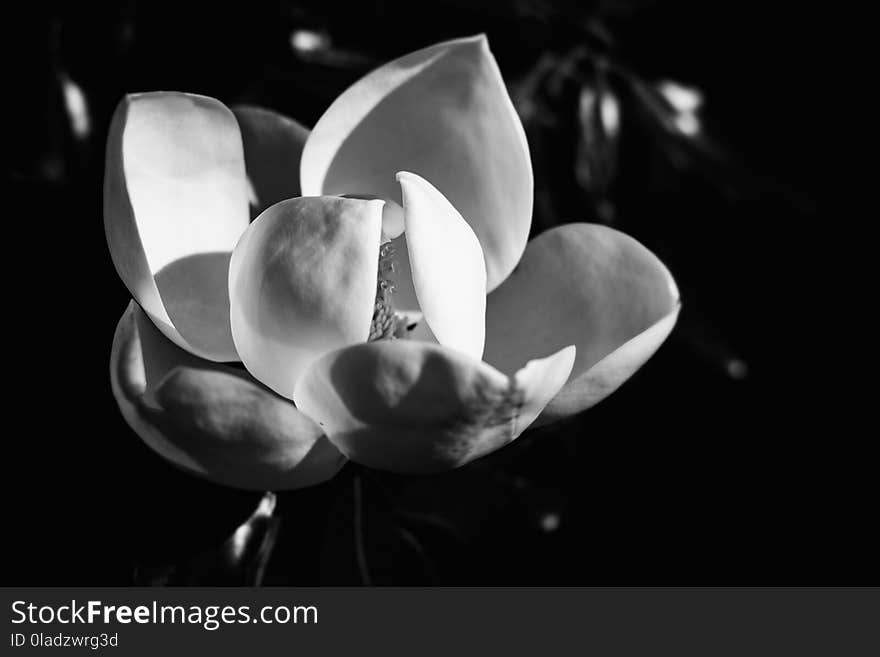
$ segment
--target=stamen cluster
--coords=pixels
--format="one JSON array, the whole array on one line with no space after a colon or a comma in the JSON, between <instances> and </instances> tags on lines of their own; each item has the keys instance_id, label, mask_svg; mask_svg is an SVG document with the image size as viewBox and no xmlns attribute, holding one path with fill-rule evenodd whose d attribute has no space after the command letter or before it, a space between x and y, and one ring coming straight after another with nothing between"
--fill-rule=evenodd
<instances>
[{"instance_id":1,"label":"stamen cluster","mask_svg":"<svg viewBox=\"0 0 880 657\"><path fill-rule=\"evenodd\" d=\"M393 282L393 276L395 269L394 255L396 250L391 242L386 242L380 248L376 297L368 341L402 338L406 336L407 330L405 319L396 315L393 305L392 296L395 290Z\"/></svg>"}]
</instances>

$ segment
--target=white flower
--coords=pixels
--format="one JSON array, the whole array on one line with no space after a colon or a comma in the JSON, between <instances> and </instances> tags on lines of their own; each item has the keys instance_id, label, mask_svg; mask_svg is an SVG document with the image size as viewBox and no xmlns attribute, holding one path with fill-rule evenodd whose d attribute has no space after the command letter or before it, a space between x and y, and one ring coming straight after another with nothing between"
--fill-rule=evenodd
<instances>
[{"instance_id":1,"label":"white flower","mask_svg":"<svg viewBox=\"0 0 880 657\"><path fill-rule=\"evenodd\" d=\"M384 65L349 88L329 108L311 132L271 111L246 106L230 111L216 99L166 92L128 96L118 107L108 138L105 189L105 228L114 264L135 299L121 319L114 341L111 369L114 394L128 423L157 452L187 470L228 485L260 489L297 488L325 481L350 459L372 467L407 473L432 472L459 466L510 443L535 421L547 422L584 410L612 392L656 350L675 324L680 302L673 279L660 261L632 238L598 225L572 224L551 229L528 243L534 184L526 139L484 36L441 43ZM247 371L221 363L241 360ZM258 217L250 224L249 202Z\"/></svg>"}]
</instances>

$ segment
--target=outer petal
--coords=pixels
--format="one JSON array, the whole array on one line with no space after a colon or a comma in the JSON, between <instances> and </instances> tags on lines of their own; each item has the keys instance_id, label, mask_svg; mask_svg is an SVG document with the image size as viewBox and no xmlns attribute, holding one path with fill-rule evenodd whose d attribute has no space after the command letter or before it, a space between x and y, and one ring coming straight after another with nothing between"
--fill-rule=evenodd
<instances>
[{"instance_id":1,"label":"outer petal","mask_svg":"<svg viewBox=\"0 0 880 657\"><path fill-rule=\"evenodd\" d=\"M432 182L473 227L485 254L490 291L506 278L521 256L528 237L533 204L533 178L525 134L484 36L446 42L418 51L380 67L350 87L333 103L311 132L304 151L301 172L303 194L374 194L400 203L401 198L393 177L396 171L411 171Z\"/></svg>"},{"instance_id":2,"label":"outer petal","mask_svg":"<svg viewBox=\"0 0 880 657\"><path fill-rule=\"evenodd\" d=\"M677 305L670 313L648 328L623 344L610 354L584 372L578 374L573 372L570 380L546 407L537 422L538 425L547 424L587 409L594 405L612 393L644 364L656 351L672 331L678 316L681 305Z\"/></svg>"},{"instance_id":3,"label":"outer petal","mask_svg":"<svg viewBox=\"0 0 880 657\"><path fill-rule=\"evenodd\" d=\"M488 297L486 361L506 372L515 371L530 354L544 353L572 343L578 347L577 357L568 383L548 405L541 418L542 423L586 409L612 392L649 358L668 335L675 323L680 305L678 291L668 270L653 254L631 237L607 227L593 224L568 224L543 233L530 243L518 267L508 280Z\"/></svg>"},{"instance_id":4,"label":"outer petal","mask_svg":"<svg viewBox=\"0 0 880 657\"><path fill-rule=\"evenodd\" d=\"M270 207L249 226L236 247L230 264L229 281L232 332L239 356L251 374L284 397L291 398L296 381L310 361L325 352L367 340L375 302L383 201L324 197L308 197L287 200Z\"/></svg>"},{"instance_id":5,"label":"outer petal","mask_svg":"<svg viewBox=\"0 0 880 657\"><path fill-rule=\"evenodd\" d=\"M238 106L231 108L241 130L248 181L252 192L251 203L253 216L257 215L273 204L286 199L300 196L299 171L301 155L310 131L294 120L270 110L253 106Z\"/></svg>"},{"instance_id":6,"label":"outer petal","mask_svg":"<svg viewBox=\"0 0 880 657\"><path fill-rule=\"evenodd\" d=\"M280 398L240 371L196 358L167 341L135 303L131 303L118 324L111 356L111 381L114 394L127 422L149 446L171 462L198 475L226 485L247 489L270 490L299 488L316 484L333 477L346 460L327 440L320 429L288 401Z\"/></svg>"},{"instance_id":7,"label":"outer petal","mask_svg":"<svg viewBox=\"0 0 880 657\"><path fill-rule=\"evenodd\" d=\"M411 274L413 285L424 319L439 342L445 346L459 350L477 359L481 358L485 340L486 274L484 257L478 240L473 231L444 196L428 182L413 173L401 172L396 175L402 187L408 258L409 271L401 271L402 277Z\"/></svg>"},{"instance_id":8,"label":"outer petal","mask_svg":"<svg viewBox=\"0 0 880 657\"><path fill-rule=\"evenodd\" d=\"M230 252L248 222L247 193L241 138L234 116L220 101L200 96L165 92L127 96L120 104L112 120L107 146L104 191L104 214L106 235L115 268L137 301L164 334L180 346L197 355L216 361L237 359L229 328L227 275Z\"/></svg>"},{"instance_id":9,"label":"outer petal","mask_svg":"<svg viewBox=\"0 0 880 657\"><path fill-rule=\"evenodd\" d=\"M457 467L491 452L513 441L536 417L567 379L575 357L575 347L568 347L544 359L532 361L512 378L486 364L435 344L399 340L368 343L333 352L316 361L299 382L294 395L299 407L319 422L331 441L349 458L371 467L405 473L429 473Z\"/></svg>"}]
</instances>

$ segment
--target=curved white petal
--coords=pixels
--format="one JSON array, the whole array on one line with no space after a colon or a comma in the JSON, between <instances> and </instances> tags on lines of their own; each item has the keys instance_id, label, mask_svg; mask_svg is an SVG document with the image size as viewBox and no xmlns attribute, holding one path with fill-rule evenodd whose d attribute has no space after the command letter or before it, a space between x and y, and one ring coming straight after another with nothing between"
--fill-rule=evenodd
<instances>
[{"instance_id":1,"label":"curved white petal","mask_svg":"<svg viewBox=\"0 0 880 657\"><path fill-rule=\"evenodd\" d=\"M546 405L536 423L538 425L547 424L588 409L612 393L638 370L658 349L671 332L676 322L680 309L680 305L676 305L673 310L654 324L623 344L590 368L580 373L572 372L571 378Z\"/></svg>"},{"instance_id":2,"label":"curved white petal","mask_svg":"<svg viewBox=\"0 0 880 657\"><path fill-rule=\"evenodd\" d=\"M399 172L397 176L402 189L406 241L411 278L420 309L425 321L440 344L463 352L477 359L481 358L485 340L486 274L484 257L478 240L472 229L443 195L427 181L410 172ZM402 269L400 279L405 279L407 272ZM401 285L401 293L407 288Z\"/></svg>"},{"instance_id":3,"label":"curved white petal","mask_svg":"<svg viewBox=\"0 0 880 657\"><path fill-rule=\"evenodd\" d=\"M120 319L114 338L110 364L112 390L126 421L146 444L171 463L201 477L229 486L257 490L273 490L299 488L320 483L334 476L346 460L324 436L319 427L290 403L262 386L241 371L197 358L168 341L133 301Z\"/></svg>"},{"instance_id":4,"label":"curved white petal","mask_svg":"<svg viewBox=\"0 0 880 657\"><path fill-rule=\"evenodd\" d=\"M271 110L254 106L234 106L232 110L238 123L242 136L247 177L250 184L252 215L256 216L272 205L286 199L300 196L299 171L301 155L310 131L296 121Z\"/></svg>"},{"instance_id":5,"label":"curved white petal","mask_svg":"<svg viewBox=\"0 0 880 657\"><path fill-rule=\"evenodd\" d=\"M302 157L301 180L303 194L373 194L400 203L401 197L393 176L398 171L411 171L432 182L472 226L484 250L490 291L502 282L518 262L528 238L533 204L533 178L525 134L484 35L441 43L418 51L380 67L350 87L328 109L311 132Z\"/></svg>"},{"instance_id":6,"label":"curved white petal","mask_svg":"<svg viewBox=\"0 0 880 657\"><path fill-rule=\"evenodd\" d=\"M367 343L332 352L315 361L298 383L294 395L298 407L318 422L331 441L350 459L371 467L403 473L429 473L458 467L507 445L524 431L567 379L575 358L575 347L567 347L546 358L530 362L511 378L482 362L436 344L399 340Z\"/></svg>"},{"instance_id":7,"label":"curved white petal","mask_svg":"<svg viewBox=\"0 0 880 657\"><path fill-rule=\"evenodd\" d=\"M368 340L376 294L383 201L325 197L303 197L284 201L267 209L245 231L233 253L229 274L232 333L240 358L251 374L284 397L291 398L296 381L309 362L324 352Z\"/></svg>"},{"instance_id":8,"label":"curved white petal","mask_svg":"<svg viewBox=\"0 0 880 657\"><path fill-rule=\"evenodd\" d=\"M537 419L550 401L556 396L568 379L575 361L577 351L575 345L570 345L547 357L528 361L525 365L513 375L513 384L521 393L522 404L519 409L514 432L517 437Z\"/></svg>"},{"instance_id":9,"label":"curved white petal","mask_svg":"<svg viewBox=\"0 0 880 657\"><path fill-rule=\"evenodd\" d=\"M115 267L131 293L162 332L180 346L201 357L217 361L237 359L229 328L229 304L226 282L230 252L248 223L247 190L241 136L234 116L220 101L197 95L161 92L128 96L120 103L112 120L107 146L104 192L104 216L106 236Z\"/></svg>"},{"instance_id":10,"label":"curved white petal","mask_svg":"<svg viewBox=\"0 0 880 657\"><path fill-rule=\"evenodd\" d=\"M530 354L545 353L569 344L576 344L578 352L569 382L547 406L541 421L558 418L588 408L612 392L657 349L674 325L680 304L678 290L668 270L657 257L631 237L605 226L584 223L561 226L550 230L532 240L516 270L501 287L489 295L487 303L487 338L485 360L505 372L515 371Z\"/></svg>"}]
</instances>

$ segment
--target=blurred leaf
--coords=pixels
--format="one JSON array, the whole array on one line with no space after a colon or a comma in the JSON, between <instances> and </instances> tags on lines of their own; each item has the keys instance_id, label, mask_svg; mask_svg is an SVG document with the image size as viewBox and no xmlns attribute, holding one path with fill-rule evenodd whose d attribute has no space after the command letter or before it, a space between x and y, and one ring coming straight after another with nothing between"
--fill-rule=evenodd
<instances>
[{"instance_id":1,"label":"blurred leaf","mask_svg":"<svg viewBox=\"0 0 880 657\"><path fill-rule=\"evenodd\" d=\"M155 586L178 585L259 586L263 581L267 565L274 549L280 520L274 516L277 499L275 493L266 493L248 519L217 547L202 552L180 563L148 566L140 564L134 568L133 579L135 584Z\"/></svg>"}]
</instances>

